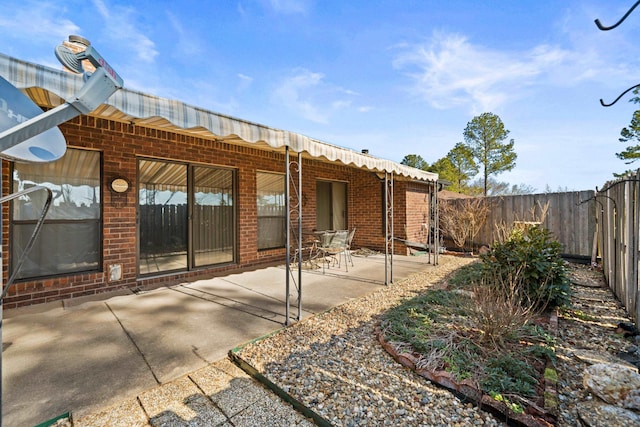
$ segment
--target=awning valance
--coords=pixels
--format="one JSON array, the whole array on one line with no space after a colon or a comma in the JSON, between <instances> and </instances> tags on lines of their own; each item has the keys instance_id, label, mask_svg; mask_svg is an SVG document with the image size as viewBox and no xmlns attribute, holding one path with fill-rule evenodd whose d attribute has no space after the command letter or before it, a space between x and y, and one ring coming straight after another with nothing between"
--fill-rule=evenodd
<instances>
[{"instance_id":1,"label":"awning valance","mask_svg":"<svg viewBox=\"0 0 640 427\"><path fill-rule=\"evenodd\" d=\"M292 132L273 128L209 111L174 100L154 96L126 89L120 89L99 107L91 113L92 116L166 130L186 133L205 138L215 138L231 143L256 145L260 148L267 148L280 151L287 147L298 153L306 153L313 157L321 158L378 172L389 172L408 178L423 181L437 181L438 175L320 141ZM43 107L55 107L74 97L84 84L81 76L39 65L26 62L0 53L0 75L27 94L34 102Z\"/></svg>"}]
</instances>

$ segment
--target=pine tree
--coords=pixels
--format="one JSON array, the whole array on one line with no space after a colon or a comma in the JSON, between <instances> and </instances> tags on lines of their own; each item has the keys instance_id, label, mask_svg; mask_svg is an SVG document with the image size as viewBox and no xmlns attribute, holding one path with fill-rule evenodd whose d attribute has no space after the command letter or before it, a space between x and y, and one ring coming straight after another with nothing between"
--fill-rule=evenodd
<instances>
[{"instance_id":1,"label":"pine tree","mask_svg":"<svg viewBox=\"0 0 640 427\"><path fill-rule=\"evenodd\" d=\"M484 187L484 195L487 195L488 178L492 175L511 170L515 167L515 162L517 155L514 150L514 140L512 139L507 143L502 142L508 137L510 131L506 130L500 117L492 113L487 112L473 118L467 125L464 132L465 145L471 152L476 163L482 167Z\"/></svg>"}]
</instances>

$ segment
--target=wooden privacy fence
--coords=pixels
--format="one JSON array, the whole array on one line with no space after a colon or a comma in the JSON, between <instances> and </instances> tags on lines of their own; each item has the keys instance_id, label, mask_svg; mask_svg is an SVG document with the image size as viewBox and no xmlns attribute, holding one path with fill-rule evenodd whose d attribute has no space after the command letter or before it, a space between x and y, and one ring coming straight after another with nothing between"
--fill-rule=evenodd
<instances>
[{"instance_id":1,"label":"wooden privacy fence","mask_svg":"<svg viewBox=\"0 0 640 427\"><path fill-rule=\"evenodd\" d=\"M482 245L489 245L497 240L499 231L520 221L539 221L542 208L549 204L543 224L563 246L563 254L570 257L590 257L593 251L593 242L596 229L594 191L588 191L520 195L488 197L483 200L490 207L486 220L473 240L472 246L476 248ZM449 199L447 203L459 204L461 208L466 203L464 199Z\"/></svg>"},{"instance_id":2,"label":"wooden privacy fence","mask_svg":"<svg viewBox=\"0 0 640 427\"><path fill-rule=\"evenodd\" d=\"M604 188L595 194L598 216L598 249L602 257L604 274L609 287L623 305L632 319L634 319L636 326L640 326L640 298L638 270L640 261L640 169L635 175L605 184Z\"/></svg>"},{"instance_id":3,"label":"wooden privacy fence","mask_svg":"<svg viewBox=\"0 0 640 427\"><path fill-rule=\"evenodd\" d=\"M186 203L181 205L140 205L140 235L144 236L145 246L140 249L144 254L165 253L169 251L185 251L187 247L188 233L188 212ZM194 251L202 250L224 249L233 247L234 235L234 206L195 205L193 209L193 222L195 231L192 235Z\"/></svg>"}]
</instances>

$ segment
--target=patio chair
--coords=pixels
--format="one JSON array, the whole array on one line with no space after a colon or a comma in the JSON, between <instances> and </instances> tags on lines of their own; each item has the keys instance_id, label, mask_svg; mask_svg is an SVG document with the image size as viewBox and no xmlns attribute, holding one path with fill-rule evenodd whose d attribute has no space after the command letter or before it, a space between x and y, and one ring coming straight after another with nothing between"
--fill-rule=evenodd
<instances>
[{"instance_id":1,"label":"patio chair","mask_svg":"<svg viewBox=\"0 0 640 427\"><path fill-rule=\"evenodd\" d=\"M292 231L292 242L290 246L291 250L291 259L290 263L293 265L297 265L299 256L305 266L310 269L314 269L319 268L316 258L318 257L318 240L312 236L307 235L306 238L303 234L302 248L298 248L298 242L295 231Z\"/></svg>"},{"instance_id":2,"label":"patio chair","mask_svg":"<svg viewBox=\"0 0 640 427\"><path fill-rule=\"evenodd\" d=\"M320 244L318 247L319 256L322 260L323 266L323 275L325 271L325 263L329 268L331 263L337 264L339 269L341 265L341 258L344 253L346 270L348 273L348 267L346 257L346 250L349 233L347 230L338 230L340 231L322 233Z\"/></svg>"},{"instance_id":3,"label":"patio chair","mask_svg":"<svg viewBox=\"0 0 640 427\"><path fill-rule=\"evenodd\" d=\"M351 247L352 243L356 230L355 226L349 234L347 240L345 252L345 258L348 259L352 266L353 267L354 266L351 253Z\"/></svg>"}]
</instances>

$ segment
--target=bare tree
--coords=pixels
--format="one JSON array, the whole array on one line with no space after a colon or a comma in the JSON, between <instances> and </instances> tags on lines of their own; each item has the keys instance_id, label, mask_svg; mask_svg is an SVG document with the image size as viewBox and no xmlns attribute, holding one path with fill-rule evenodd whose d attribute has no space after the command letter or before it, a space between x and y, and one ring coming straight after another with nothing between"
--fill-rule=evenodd
<instances>
[{"instance_id":1,"label":"bare tree","mask_svg":"<svg viewBox=\"0 0 640 427\"><path fill-rule=\"evenodd\" d=\"M473 250L473 241L486 221L490 208L488 199L484 198L464 198L466 199L444 200L439 200L439 220L443 233L452 239L457 248L464 249L467 242Z\"/></svg>"}]
</instances>

